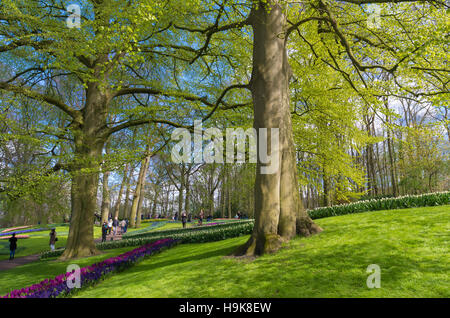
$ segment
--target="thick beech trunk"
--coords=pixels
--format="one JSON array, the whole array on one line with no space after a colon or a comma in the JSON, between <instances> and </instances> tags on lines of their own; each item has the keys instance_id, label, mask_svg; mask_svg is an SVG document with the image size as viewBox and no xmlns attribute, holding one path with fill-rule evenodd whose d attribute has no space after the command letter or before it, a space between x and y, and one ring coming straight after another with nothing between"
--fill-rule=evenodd
<instances>
[{"instance_id":1,"label":"thick beech trunk","mask_svg":"<svg viewBox=\"0 0 450 318\"><path fill-rule=\"evenodd\" d=\"M276 1L267 1L271 8L260 2L258 8L252 8L251 19L254 34L253 57L253 70L251 84L251 88L254 107L254 127L258 132L260 128L267 128L267 153L271 153L271 128L279 128L279 148L273 150L279 153L278 165L273 174L262 174L261 169L263 165L258 159L255 186L255 225L250 240L236 251L234 255L259 255L277 251L281 246L282 242L289 240L297 234L307 236L322 231L307 215L301 204L298 189L297 172L290 114L289 95L289 81L291 73L287 58L285 42L282 36L286 22L282 8Z\"/></svg>"},{"instance_id":2,"label":"thick beech trunk","mask_svg":"<svg viewBox=\"0 0 450 318\"><path fill-rule=\"evenodd\" d=\"M62 260L90 256L99 253L95 246L93 233L94 219L94 215L97 205L97 192L98 186L100 165L102 153L106 140L98 137L97 132L106 125L106 110L109 100L107 94L103 93L96 83L90 83L88 86L86 102L83 115L83 122L74 127L75 151L75 159L72 164L71 211L71 218L69 232L65 251L61 257Z\"/></svg>"}]
</instances>

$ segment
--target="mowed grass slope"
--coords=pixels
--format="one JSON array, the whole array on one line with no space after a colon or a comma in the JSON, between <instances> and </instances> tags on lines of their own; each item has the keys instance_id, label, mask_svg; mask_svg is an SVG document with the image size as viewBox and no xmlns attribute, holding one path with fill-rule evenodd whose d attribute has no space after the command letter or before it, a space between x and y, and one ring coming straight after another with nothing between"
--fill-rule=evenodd
<instances>
[{"instance_id":1,"label":"mowed grass slope","mask_svg":"<svg viewBox=\"0 0 450 318\"><path fill-rule=\"evenodd\" d=\"M276 254L263 256L253 260L225 257L247 240L248 236L210 243L181 245L157 255L153 256L124 272L109 278L96 286L80 291L75 297L255 297L259 298L270 297L450 297L450 246L449 242L450 224L450 206L445 206L370 212L315 220L325 230L321 234L308 238L297 238L288 243ZM370 273L365 272L369 264L378 264L381 269L381 289L369 289L365 283Z\"/></svg>"}]
</instances>

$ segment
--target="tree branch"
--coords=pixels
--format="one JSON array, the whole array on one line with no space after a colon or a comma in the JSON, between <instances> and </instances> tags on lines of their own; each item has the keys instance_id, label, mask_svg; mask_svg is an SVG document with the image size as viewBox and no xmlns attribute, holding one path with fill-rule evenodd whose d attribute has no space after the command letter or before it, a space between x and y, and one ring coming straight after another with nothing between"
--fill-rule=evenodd
<instances>
[{"instance_id":1,"label":"tree branch","mask_svg":"<svg viewBox=\"0 0 450 318\"><path fill-rule=\"evenodd\" d=\"M82 122L82 116L81 112L72 108L61 101L57 99L26 88L14 85L9 84L6 82L0 82L0 89L11 92L18 93L35 100L42 101L55 106L70 116L76 121Z\"/></svg>"}]
</instances>

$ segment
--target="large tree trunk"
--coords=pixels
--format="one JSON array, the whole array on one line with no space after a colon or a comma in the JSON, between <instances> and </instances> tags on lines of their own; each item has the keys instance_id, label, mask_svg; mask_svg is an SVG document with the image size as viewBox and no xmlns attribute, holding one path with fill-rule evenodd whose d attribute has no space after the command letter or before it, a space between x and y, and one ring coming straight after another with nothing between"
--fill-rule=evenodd
<instances>
[{"instance_id":1,"label":"large tree trunk","mask_svg":"<svg viewBox=\"0 0 450 318\"><path fill-rule=\"evenodd\" d=\"M307 236L321 231L320 227L314 224L301 205L298 189L297 171L290 114L289 95L289 81L291 73L287 58L285 42L282 36L286 22L282 7L275 1L268 1L269 6L260 2L258 7L252 8L251 19L254 34L253 57L253 68L251 84L251 89L254 107L254 127L258 132L260 128L267 128L267 152L277 154L279 159L274 174L261 174L261 168L265 165L258 159L255 186L255 225L250 240L236 251L234 255L259 255L276 251L281 247L281 243L290 239L297 234ZM278 149L271 149L271 128L279 128L279 138ZM258 152L260 146L258 141Z\"/></svg>"},{"instance_id":2,"label":"large tree trunk","mask_svg":"<svg viewBox=\"0 0 450 318\"><path fill-rule=\"evenodd\" d=\"M95 246L93 233L94 217L97 205L97 193L102 152L106 139L98 138L97 132L106 125L106 108L109 102L107 94L103 93L96 83L90 83L88 86L86 102L83 117L83 123L75 128L75 160L72 164L71 211L71 219L68 237L65 251L60 258L64 260L95 255L98 251Z\"/></svg>"}]
</instances>

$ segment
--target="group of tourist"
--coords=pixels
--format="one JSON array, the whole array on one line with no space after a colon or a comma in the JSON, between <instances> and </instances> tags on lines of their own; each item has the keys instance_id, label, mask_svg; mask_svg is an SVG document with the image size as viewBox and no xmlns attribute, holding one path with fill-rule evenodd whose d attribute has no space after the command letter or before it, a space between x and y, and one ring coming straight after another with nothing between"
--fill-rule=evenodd
<instances>
[{"instance_id":1,"label":"group of tourist","mask_svg":"<svg viewBox=\"0 0 450 318\"><path fill-rule=\"evenodd\" d=\"M115 217L115 219L110 218L107 223L106 221L105 221L102 226L102 242L106 242L107 235L110 235L112 231L114 237L115 236L119 233L119 228L120 230L121 235L122 234L126 233L128 228L129 223L128 219L125 219L121 221L118 220L118 217Z\"/></svg>"},{"instance_id":2,"label":"group of tourist","mask_svg":"<svg viewBox=\"0 0 450 318\"><path fill-rule=\"evenodd\" d=\"M15 252L17 248L17 244L18 238L16 237L16 233L12 233L12 235L10 239L9 237L10 251L10 256L9 260L13 260L15 256ZM49 242L50 248L53 252L55 249L56 241L58 241L58 239L56 236L56 231L54 227L50 232L49 234L50 238Z\"/></svg>"}]
</instances>

